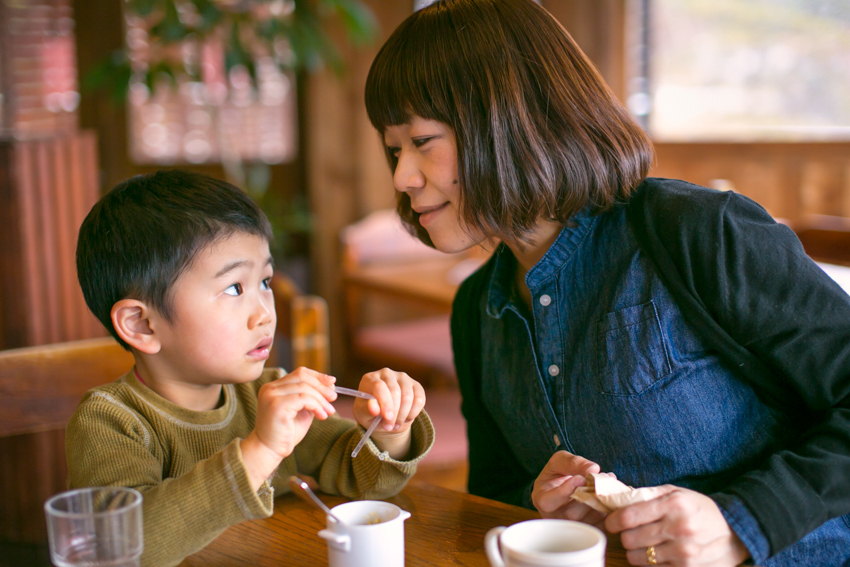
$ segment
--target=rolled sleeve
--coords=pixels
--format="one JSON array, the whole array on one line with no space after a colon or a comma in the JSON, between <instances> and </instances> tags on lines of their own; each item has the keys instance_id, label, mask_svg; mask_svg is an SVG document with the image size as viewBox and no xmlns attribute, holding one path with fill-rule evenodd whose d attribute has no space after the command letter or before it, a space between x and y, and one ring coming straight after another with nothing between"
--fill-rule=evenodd
<instances>
[{"instance_id":1,"label":"rolled sleeve","mask_svg":"<svg viewBox=\"0 0 850 567\"><path fill-rule=\"evenodd\" d=\"M763 564L770 555L770 548L768 540L755 518L749 511L740 499L733 495L717 494L711 496L720 509L726 521L748 550L751 556L752 562L747 564Z\"/></svg>"}]
</instances>

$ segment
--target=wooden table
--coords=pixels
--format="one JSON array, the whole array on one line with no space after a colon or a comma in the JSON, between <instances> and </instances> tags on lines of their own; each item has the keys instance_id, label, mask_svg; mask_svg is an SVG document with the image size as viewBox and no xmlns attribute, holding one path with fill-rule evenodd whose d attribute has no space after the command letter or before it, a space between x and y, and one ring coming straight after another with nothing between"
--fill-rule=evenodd
<instances>
[{"instance_id":1,"label":"wooden table","mask_svg":"<svg viewBox=\"0 0 850 567\"><path fill-rule=\"evenodd\" d=\"M406 566L489 566L483 550L484 535L490 528L539 517L537 512L419 482L414 481L397 496L388 500L411 513L411 518L405 522ZM327 565L327 543L316 535L325 525L324 514L289 493L275 500L275 515L267 519L244 522L230 528L202 551L186 559L180 567L220 567L248 565L256 567L291 565ZM624 567L628 565L618 539L609 536L606 567ZM321 496L330 507L345 502L345 498Z\"/></svg>"}]
</instances>

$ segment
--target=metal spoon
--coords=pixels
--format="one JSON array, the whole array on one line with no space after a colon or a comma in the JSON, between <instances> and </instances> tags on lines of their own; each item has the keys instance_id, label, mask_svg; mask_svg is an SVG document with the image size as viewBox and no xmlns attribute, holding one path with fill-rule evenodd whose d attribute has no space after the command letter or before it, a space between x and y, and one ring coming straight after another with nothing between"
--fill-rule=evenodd
<instances>
[{"instance_id":1,"label":"metal spoon","mask_svg":"<svg viewBox=\"0 0 850 567\"><path fill-rule=\"evenodd\" d=\"M307 483L295 475L289 477L288 482L290 487L294 493L307 502L316 505L336 522L342 525L346 523L341 520L316 496Z\"/></svg>"}]
</instances>

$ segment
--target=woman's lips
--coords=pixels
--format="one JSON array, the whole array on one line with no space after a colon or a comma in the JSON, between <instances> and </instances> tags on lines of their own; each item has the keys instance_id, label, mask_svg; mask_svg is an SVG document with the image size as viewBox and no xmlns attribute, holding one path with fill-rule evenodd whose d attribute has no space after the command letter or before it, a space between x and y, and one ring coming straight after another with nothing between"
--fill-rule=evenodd
<instances>
[{"instance_id":1,"label":"woman's lips","mask_svg":"<svg viewBox=\"0 0 850 567\"><path fill-rule=\"evenodd\" d=\"M419 219L418 219L421 226L425 227L426 225L431 223L440 213L446 209L449 204L448 201L442 205L434 209L432 209L427 212L420 214Z\"/></svg>"}]
</instances>

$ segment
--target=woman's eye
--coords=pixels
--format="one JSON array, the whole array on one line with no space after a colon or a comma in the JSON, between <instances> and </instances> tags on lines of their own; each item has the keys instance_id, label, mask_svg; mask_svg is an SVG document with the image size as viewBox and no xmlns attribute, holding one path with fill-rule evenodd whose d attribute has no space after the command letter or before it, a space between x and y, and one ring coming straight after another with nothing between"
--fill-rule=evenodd
<instances>
[{"instance_id":1,"label":"woman's eye","mask_svg":"<svg viewBox=\"0 0 850 567\"><path fill-rule=\"evenodd\" d=\"M396 158L398 158L400 152L400 148L398 147L388 147L387 149L392 156Z\"/></svg>"},{"instance_id":2,"label":"woman's eye","mask_svg":"<svg viewBox=\"0 0 850 567\"><path fill-rule=\"evenodd\" d=\"M265 278L261 283L261 289L264 290L271 290L270 285L271 277L267 278Z\"/></svg>"},{"instance_id":3,"label":"woman's eye","mask_svg":"<svg viewBox=\"0 0 850 567\"><path fill-rule=\"evenodd\" d=\"M242 295L243 291L242 285L239 283L235 283L227 288L225 291L226 294L233 296L237 296Z\"/></svg>"},{"instance_id":4,"label":"woman's eye","mask_svg":"<svg viewBox=\"0 0 850 567\"><path fill-rule=\"evenodd\" d=\"M417 148L422 146L432 139L432 137L426 137L424 138L418 138L412 141Z\"/></svg>"}]
</instances>

